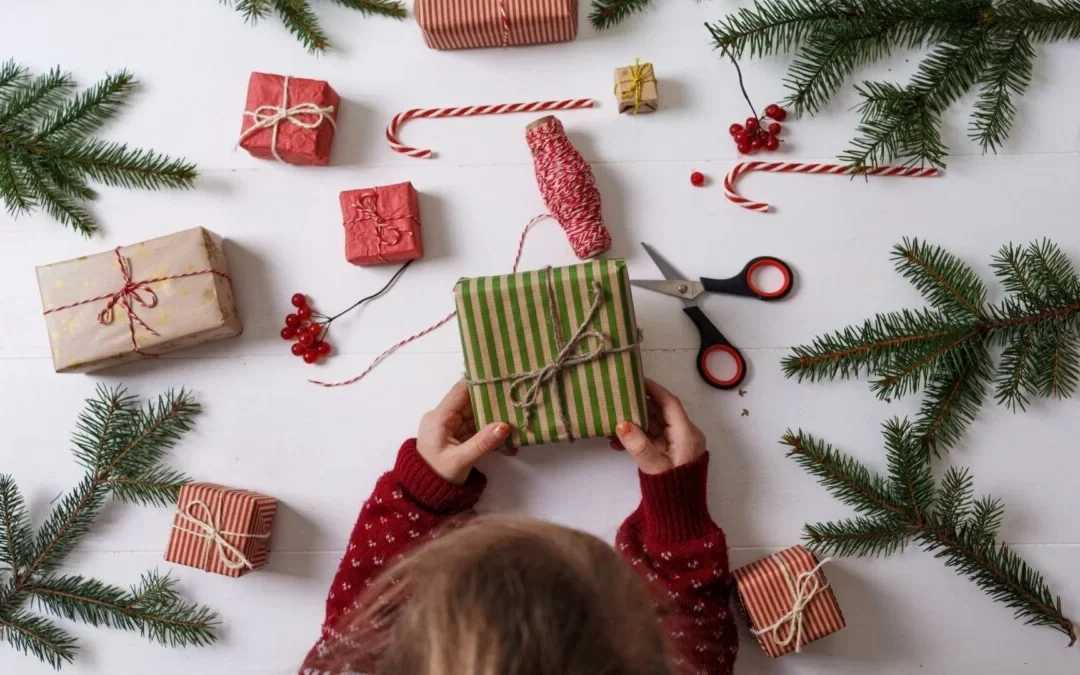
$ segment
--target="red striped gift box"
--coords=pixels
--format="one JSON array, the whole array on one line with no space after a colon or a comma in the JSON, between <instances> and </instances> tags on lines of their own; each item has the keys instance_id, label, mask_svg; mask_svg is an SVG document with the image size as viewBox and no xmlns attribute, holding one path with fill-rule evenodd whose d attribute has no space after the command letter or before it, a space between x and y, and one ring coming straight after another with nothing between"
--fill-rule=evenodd
<instances>
[{"instance_id":1,"label":"red striped gift box","mask_svg":"<svg viewBox=\"0 0 1080 675\"><path fill-rule=\"evenodd\" d=\"M801 651L802 646L842 629L846 624L835 596L815 556L802 546L796 546L740 568L733 572L736 581L739 600L753 633L766 653L773 658L795 651Z\"/></svg>"},{"instance_id":2,"label":"red striped gift box","mask_svg":"<svg viewBox=\"0 0 1080 675\"><path fill-rule=\"evenodd\" d=\"M441 50L513 46L574 41L577 31L577 0L416 0L414 11L427 45L431 48Z\"/></svg>"},{"instance_id":3,"label":"red striped gift box","mask_svg":"<svg viewBox=\"0 0 1080 675\"><path fill-rule=\"evenodd\" d=\"M191 483L181 487L165 560L232 577L238 577L265 565L267 561L271 528L276 511L277 499L253 492L209 483Z\"/></svg>"}]
</instances>

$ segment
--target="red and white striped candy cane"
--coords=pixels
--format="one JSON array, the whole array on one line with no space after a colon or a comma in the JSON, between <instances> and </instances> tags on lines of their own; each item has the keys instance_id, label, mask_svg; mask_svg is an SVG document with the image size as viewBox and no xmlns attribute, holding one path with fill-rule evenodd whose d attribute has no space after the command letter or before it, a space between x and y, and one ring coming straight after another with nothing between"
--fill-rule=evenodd
<instances>
[{"instance_id":1,"label":"red and white striped candy cane","mask_svg":"<svg viewBox=\"0 0 1080 675\"><path fill-rule=\"evenodd\" d=\"M851 175L856 174L871 176L924 177L939 176L939 170L935 168L917 168L882 166L865 169L857 169L848 165L751 161L737 163L726 177L724 183L725 195L729 201L749 210L764 213L770 211L770 204L751 200L741 196L735 191L735 183L743 174L755 171L786 173Z\"/></svg>"},{"instance_id":2,"label":"red and white striped candy cane","mask_svg":"<svg viewBox=\"0 0 1080 675\"><path fill-rule=\"evenodd\" d=\"M422 108L412 109L395 115L386 131L386 137L392 149L408 156L418 158L430 158L433 154L432 149L416 148L402 144L398 138L399 128L408 120L420 118L442 118L534 112L560 111L595 107L595 101L588 99L570 99L557 101L544 101L491 105L470 106L453 108Z\"/></svg>"}]
</instances>

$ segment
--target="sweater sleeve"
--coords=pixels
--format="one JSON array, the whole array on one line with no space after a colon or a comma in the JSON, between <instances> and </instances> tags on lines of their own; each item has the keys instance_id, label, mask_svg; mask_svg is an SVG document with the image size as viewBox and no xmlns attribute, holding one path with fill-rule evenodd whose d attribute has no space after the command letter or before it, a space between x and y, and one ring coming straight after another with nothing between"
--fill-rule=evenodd
<instances>
[{"instance_id":1,"label":"sweater sleeve","mask_svg":"<svg viewBox=\"0 0 1080 675\"><path fill-rule=\"evenodd\" d=\"M656 475L639 473L642 496L641 506L622 524L617 536L617 549L649 583L657 603L665 615L664 624L676 652L675 661L685 675L729 675L733 670L738 647L737 634L728 600L732 583L724 534L709 515L707 503L707 473L709 457L707 453L694 462Z\"/></svg>"},{"instance_id":2,"label":"sweater sleeve","mask_svg":"<svg viewBox=\"0 0 1080 675\"><path fill-rule=\"evenodd\" d=\"M362 593L386 567L394 563L413 546L439 533L441 527L456 516L471 512L486 484L486 477L474 468L463 485L452 484L436 473L418 453L415 439L409 439L400 448L395 467L379 479L371 495L362 507L327 597L323 634L326 638L339 617L353 607Z\"/></svg>"}]
</instances>

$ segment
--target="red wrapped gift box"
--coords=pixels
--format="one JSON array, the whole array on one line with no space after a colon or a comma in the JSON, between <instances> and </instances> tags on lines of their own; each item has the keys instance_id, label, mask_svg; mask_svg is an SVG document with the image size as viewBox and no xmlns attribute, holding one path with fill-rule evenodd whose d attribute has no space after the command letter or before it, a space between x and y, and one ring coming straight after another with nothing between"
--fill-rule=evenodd
<instances>
[{"instance_id":1,"label":"red wrapped gift box","mask_svg":"<svg viewBox=\"0 0 1080 675\"><path fill-rule=\"evenodd\" d=\"M576 38L578 17L577 0L416 0L414 10L426 43L430 48L443 50L490 47L503 47L571 41Z\"/></svg>"},{"instance_id":2,"label":"red wrapped gift box","mask_svg":"<svg viewBox=\"0 0 1080 675\"><path fill-rule=\"evenodd\" d=\"M846 624L835 596L814 554L802 546L795 546L740 568L734 571L739 601L748 619L751 630L768 656L775 658L791 652L799 652L804 645L842 629Z\"/></svg>"},{"instance_id":3,"label":"red wrapped gift box","mask_svg":"<svg viewBox=\"0 0 1080 675\"><path fill-rule=\"evenodd\" d=\"M417 259L423 257L423 247L417 193L409 181L401 184L340 192L340 201L345 231L347 261L359 265L376 265Z\"/></svg>"},{"instance_id":4,"label":"red wrapped gift box","mask_svg":"<svg viewBox=\"0 0 1080 675\"><path fill-rule=\"evenodd\" d=\"M165 555L165 560L232 577L238 577L265 565L268 557L270 532L276 511L277 499L246 490L234 489L210 483L189 483L181 488L174 518L173 527Z\"/></svg>"},{"instance_id":5,"label":"red wrapped gift box","mask_svg":"<svg viewBox=\"0 0 1080 675\"><path fill-rule=\"evenodd\" d=\"M297 165L328 165L330 152L341 98L325 81L253 72L250 77L239 145L255 157L273 159Z\"/></svg>"}]
</instances>

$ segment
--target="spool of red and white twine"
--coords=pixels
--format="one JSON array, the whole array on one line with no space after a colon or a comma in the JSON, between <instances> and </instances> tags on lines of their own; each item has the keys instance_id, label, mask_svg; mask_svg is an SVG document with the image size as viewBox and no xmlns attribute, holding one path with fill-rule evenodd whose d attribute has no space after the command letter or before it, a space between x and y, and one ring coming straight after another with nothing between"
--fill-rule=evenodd
<instances>
[{"instance_id":1,"label":"spool of red and white twine","mask_svg":"<svg viewBox=\"0 0 1080 675\"><path fill-rule=\"evenodd\" d=\"M522 103L470 106L451 108L416 108L395 115L386 130L386 137L392 149L408 156L418 158L430 158L434 155L432 149L411 147L402 143L398 137L400 127L406 122L413 119L466 117L531 112L562 111L595 107L595 101L588 99L569 99L557 101L541 101Z\"/></svg>"},{"instance_id":2,"label":"spool of red and white twine","mask_svg":"<svg viewBox=\"0 0 1080 675\"><path fill-rule=\"evenodd\" d=\"M846 165L782 162L767 162L753 161L737 163L725 178L724 183L725 195L729 201L745 209L761 213L767 213L771 208L769 203L750 200L738 194L735 189L735 184L742 175L752 172L851 175L909 177L936 177L941 173L935 168L919 168L884 166L861 169Z\"/></svg>"}]
</instances>

